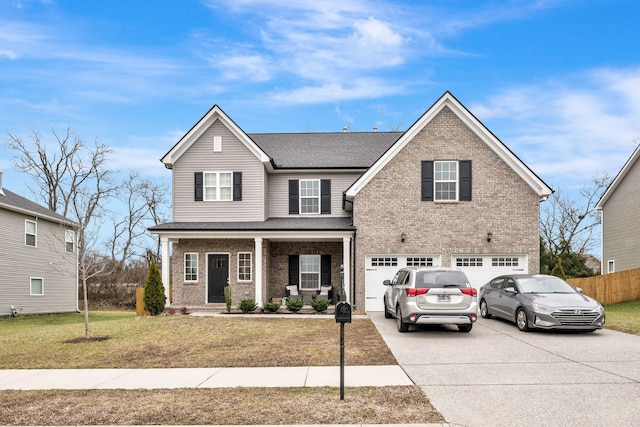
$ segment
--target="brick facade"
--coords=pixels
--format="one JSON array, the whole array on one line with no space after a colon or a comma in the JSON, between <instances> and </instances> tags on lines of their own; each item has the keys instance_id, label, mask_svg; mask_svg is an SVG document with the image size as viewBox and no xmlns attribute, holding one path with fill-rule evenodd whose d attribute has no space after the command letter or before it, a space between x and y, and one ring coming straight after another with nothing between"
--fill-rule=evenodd
<instances>
[{"instance_id":1,"label":"brick facade","mask_svg":"<svg viewBox=\"0 0 640 427\"><path fill-rule=\"evenodd\" d=\"M365 255L370 254L409 254L413 253L440 254L443 266L449 266L453 255L482 254L528 254L528 270L535 272L539 270L539 198L530 187L448 108L444 108L358 193L354 200L354 224L357 228L357 244L355 280L356 286L356 307L364 307ZM441 203L421 201L421 160L472 160L472 202ZM486 232L492 230L493 238L491 243L486 242ZM406 234L406 241L401 243L400 234L403 230Z\"/></svg>"},{"instance_id":2,"label":"brick facade","mask_svg":"<svg viewBox=\"0 0 640 427\"><path fill-rule=\"evenodd\" d=\"M196 306L206 305L207 267L207 254L220 253L229 255L229 279L231 291L232 304L234 308L241 299L255 299L255 244L253 239L180 239L173 247L173 255L171 259L171 283L173 287L173 305ZM286 296L286 287L288 283L289 254L308 254L331 255L331 281L334 297L339 293L341 281L340 268L343 259L342 248L342 242L289 242L271 241L264 239L263 244L263 291L262 300L267 301L273 298L281 298ZM237 277L237 252L252 252L252 269L253 276L251 282L238 282ZM198 253L198 282L185 282L184 277L184 253Z\"/></svg>"}]
</instances>

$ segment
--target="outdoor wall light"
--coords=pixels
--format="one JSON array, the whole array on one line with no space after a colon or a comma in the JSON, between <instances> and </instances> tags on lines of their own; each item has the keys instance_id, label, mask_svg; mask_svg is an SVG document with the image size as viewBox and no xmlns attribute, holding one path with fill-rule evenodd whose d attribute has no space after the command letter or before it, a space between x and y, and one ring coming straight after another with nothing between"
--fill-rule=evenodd
<instances>
[{"instance_id":1,"label":"outdoor wall light","mask_svg":"<svg viewBox=\"0 0 640 427\"><path fill-rule=\"evenodd\" d=\"M487 242L491 242L493 234L491 231L488 231L486 236L486 240Z\"/></svg>"},{"instance_id":2,"label":"outdoor wall light","mask_svg":"<svg viewBox=\"0 0 640 427\"><path fill-rule=\"evenodd\" d=\"M401 242L405 242L406 238L406 233L403 231L402 231L400 236L401 238Z\"/></svg>"}]
</instances>

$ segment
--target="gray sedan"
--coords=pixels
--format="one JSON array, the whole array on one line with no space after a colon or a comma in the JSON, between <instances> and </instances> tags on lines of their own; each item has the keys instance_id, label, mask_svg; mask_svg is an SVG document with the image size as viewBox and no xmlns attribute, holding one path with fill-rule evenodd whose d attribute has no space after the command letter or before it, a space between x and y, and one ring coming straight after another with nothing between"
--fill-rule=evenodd
<instances>
[{"instance_id":1,"label":"gray sedan","mask_svg":"<svg viewBox=\"0 0 640 427\"><path fill-rule=\"evenodd\" d=\"M602 305L592 298L582 294L580 288L576 289L560 278L548 275L506 275L495 278L480 289L480 313L483 318L499 317L514 322L521 331L527 331L532 328L547 329L561 329L594 331L603 328L605 323L605 313Z\"/></svg>"}]
</instances>

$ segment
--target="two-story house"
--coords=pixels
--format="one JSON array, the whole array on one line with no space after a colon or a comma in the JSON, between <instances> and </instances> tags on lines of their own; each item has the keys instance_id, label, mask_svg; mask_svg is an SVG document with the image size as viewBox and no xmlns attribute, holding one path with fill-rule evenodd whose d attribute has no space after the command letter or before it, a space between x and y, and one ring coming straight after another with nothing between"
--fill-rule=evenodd
<instances>
[{"instance_id":1,"label":"two-story house","mask_svg":"<svg viewBox=\"0 0 640 427\"><path fill-rule=\"evenodd\" d=\"M76 241L77 235L77 224L66 218L2 187L2 172L0 172L0 315L11 315L11 306L23 314L40 314L78 311L78 270Z\"/></svg>"},{"instance_id":2,"label":"two-story house","mask_svg":"<svg viewBox=\"0 0 640 427\"><path fill-rule=\"evenodd\" d=\"M603 274L640 268L640 144L635 150L597 203L596 208L601 211L602 255L602 270Z\"/></svg>"},{"instance_id":3,"label":"two-story house","mask_svg":"<svg viewBox=\"0 0 640 427\"><path fill-rule=\"evenodd\" d=\"M224 302L223 289L229 283L233 302L252 297L260 305L271 298L285 296L285 287L292 284L304 294L317 292L321 286L332 286L334 296L344 293L357 310L382 311L383 280L390 279L398 268L409 265L457 266L466 272L475 287L498 274L515 271L524 273L539 270L539 206L553 191L463 106L453 95L446 91L406 132L367 132L247 134L215 105L161 160L173 173L173 221L149 229L161 237L163 262L162 275L166 288L173 287L172 304L191 306Z\"/></svg>"}]
</instances>

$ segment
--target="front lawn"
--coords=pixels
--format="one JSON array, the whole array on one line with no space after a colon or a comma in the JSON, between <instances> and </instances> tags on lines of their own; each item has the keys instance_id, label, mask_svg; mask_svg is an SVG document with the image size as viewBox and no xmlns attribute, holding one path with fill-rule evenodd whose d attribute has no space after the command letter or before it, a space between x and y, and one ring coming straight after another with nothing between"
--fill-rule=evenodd
<instances>
[{"instance_id":1,"label":"front lawn","mask_svg":"<svg viewBox=\"0 0 640 427\"><path fill-rule=\"evenodd\" d=\"M255 315L247 317L229 316L196 317L180 315L136 318L133 312L90 312L90 335L94 340L81 340L84 335L84 314L68 314L8 317L0 318L0 369L49 368L177 368L212 367L333 366L340 363L339 335L340 327L332 317L304 318L280 318ZM372 322L367 319L353 319L353 323L345 324L345 365L392 365L397 363Z\"/></svg>"},{"instance_id":2,"label":"front lawn","mask_svg":"<svg viewBox=\"0 0 640 427\"><path fill-rule=\"evenodd\" d=\"M636 300L627 302L609 305L605 306L606 320L606 328L631 334L640 335L640 300Z\"/></svg>"}]
</instances>

